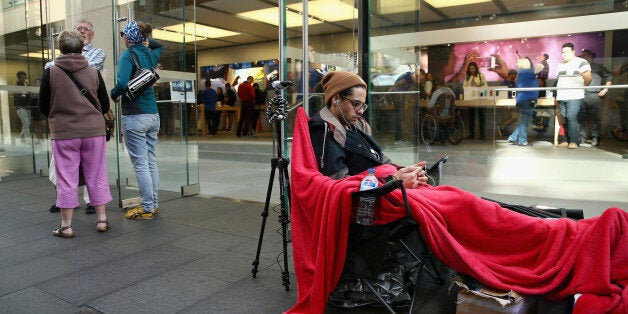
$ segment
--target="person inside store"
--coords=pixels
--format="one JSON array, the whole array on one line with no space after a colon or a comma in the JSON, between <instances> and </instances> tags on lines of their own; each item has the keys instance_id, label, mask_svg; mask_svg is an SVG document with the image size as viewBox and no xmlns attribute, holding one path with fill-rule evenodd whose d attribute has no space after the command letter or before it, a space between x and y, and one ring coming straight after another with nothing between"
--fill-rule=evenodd
<instances>
[{"instance_id":1,"label":"person inside store","mask_svg":"<svg viewBox=\"0 0 628 314\"><path fill-rule=\"evenodd\" d=\"M538 78L546 80L548 79L549 71L550 67L548 62L549 56L548 54L544 53L539 58L539 62L543 67L543 69L537 74L537 78Z\"/></svg>"},{"instance_id":2,"label":"person inside store","mask_svg":"<svg viewBox=\"0 0 628 314\"><path fill-rule=\"evenodd\" d=\"M519 124L508 138L510 143L521 146L532 146L532 144L528 142L527 129L532 120L533 112L535 106L538 99L538 91L520 91L516 93L516 107L519 111ZM517 64L518 71L517 76L516 87L521 88L538 87L538 80L535 75L542 70L543 66L542 64L537 64L537 67L533 67L531 61L528 57L523 58L519 58Z\"/></svg>"},{"instance_id":3,"label":"person inside store","mask_svg":"<svg viewBox=\"0 0 628 314\"><path fill-rule=\"evenodd\" d=\"M225 110L222 114L221 123L223 132L231 132L234 124L235 118L235 111L231 110ZM235 105L237 98L235 91L232 88L230 83L226 83L225 85L224 100L223 105L230 106L225 108L231 108L235 107Z\"/></svg>"},{"instance_id":4,"label":"person inside store","mask_svg":"<svg viewBox=\"0 0 628 314\"><path fill-rule=\"evenodd\" d=\"M204 82L205 88L204 90L200 91L198 99L200 103L204 105L204 114L205 122L207 129L208 135L213 136L217 135L218 128L218 124L220 120L220 112L216 110L217 98L217 93L211 86L211 81L208 79Z\"/></svg>"},{"instance_id":5,"label":"person inside store","mask_svg":"<svg viewBox=\"0 0 628 314\"><path fill-rule=\"evenodd\" d=\"M253 112L255 104L255 94L254 87L251 85L254 83L254 79L252 76L248 76L247 79L238 86L238 96L241 101L241 111L239 119L237 124L236 131L236 137L250 137L251 124Z\"/></svg>"},{"instance_id":6,"label":"person inside store","mask_svg":"<svg viewBox=\"0 0 628 314\"><path fill-rule=\"evenodd\" d=\"M253 85L255 93L255 107L253 111L251 122L251 132L254 137L257 131L261 130L261 124L260 115L265 108L267 97L267 90L262 90L258 83L254 83Z\"/></svg>"},{"instance_id":7,"label":"person inside store","mask_svg":"<svg viewBox=\"0 0 628 314\"><path fill-rule=\"evenodd\" d=\"M16 108L17 115L20 120L21 124L20 141L23 143L30 143L31 139L30 129L31 123L30 100L30 93L23 92L21 93L13 93L14 100L14 104ZM26 86L30 85L28 78L27 73L23 71L18 71L16 74L17 79L16 86Z\"/></svg>"},{"instance_id":8,"label":"person inside store","mask_svg":"<svg viewBox=\"0 0 628 314\"><path fill-rule=\"evenodd\" d=\"M41 144L44 140L44 134L47 130L47 120L45 116L41 112L39 109L39 94L35 93L30 95L31 108L31 112L33 123L33 132L36 138L35 144ZM42 79L38 78L34 80L34 87L40 88Z\"/></svg>"},{"instance_id":9,"label":"person inside store","mask_svg":"<svg viewBox=\"0 0 628 314\"><path fill-rule=\"evenodd\" d=\"M618 140L622 142L624 141L628 141L628 88L624 88L622 89L616 90L616 101L619 112L619 122L617 126L612 129L612 135ZM628 84L628 61L624 61L618 68L616 71L616 79L619 84ZM624 154L624 156L628 156L628 154Z\"/></svg>"},{"instance_id":10,"label":"person inside store","mask_svg":"<svg viewBox=\"0 0 628 314\"><path fill-rule=\"evenodd\" d=\"M423 84L422 91L425 95L425 98L429 100L434 92L436 91L437 87L436 81L435 81L432 73L430 72L429 72L425 74L425 83Z\"/></svg>"},{"instance_id":11,"label":"person inside store","mask_svg":"<svg viewBox=\"0 0 628 314\"><path fill-rule=\"evenodd\" d=\"M64 31L59 34L58 44L61 54L55 61L54 65L44 71L40 88L39 108L43 115L49 118L49 128L57 181L56 191L57 195L56 205L61 209L61 225L53 231L53 235L65 238L73 238L74 232L71 226L74 207L79 205L78 199L79 171L81 171L90 197L90 202L95 208L97 216L96 231L105 232L110 228L106 215L105 205L112 200L107 176L106 161L106 138L104 114L109 110L110 105L104 81L99 71L89 66L87 60L81 53L84 45L83 36L77 31Z\"/></svg>"},{"instance_id":12,"label":"person inside store","mask_svg":"<svg viewBox=\"0 0 628 314\"><path fill-rule=\"evenodd\" d=\"M427 104L427 108L430 110L434 109L438 100L441 95L449 95L452 99L456 97L454 91L441 80L436 80L434 84L435 84L436 88ZM441 112L436 112L432 113L442 117L446 117L451 115L451 106L453 106L453 102L452 104L447 104L443 107Z\"/></svg>"},{"instance_id":13,"label":"person inside store","mask_svg":"<svg viewBox=\"0 0 628 314\"><path fill-rule=\"evenodd\" d=\"M609 88L603 88L601 89L589 89L585 90L585 97L583 98L581 108L578 115L578 122L580 126L580 144L584 144L587 139L587 127L590 132L591 146L597 146L599 142L602 126L601 122L600 111L602 104L602 99L608 94ZM581 51L580 57L586 60L589 64L591 68L591 81L588 85L595 86L608 86L612 85L613 77L612 73L601 63L594 62L596 54L587 48Z\"/></svg>"},{"instance_id":14,"label":"person inside store","mask_svg":"<svg viewBox=\"0 0 628 314\"><path fill-rule=\"evenodd\" d=\"M127 48L120 56L116 84L110 92L110 98L116 102L121 100L122 117L121 123L125 145L129 154L137 179L141 200L141 204L125 212L126 219L135 219L139 220L152 219L158 212L158 199L159 179L158 166L156 160L156 147L160 125L160 119L153 87L148 87L132 101L126 94L128 90L127 86L134 69L134 57L142 68L156 68L163 50L163 45L151 37L153 28L151 24L137 21L133 21L125 26L121 34Z\"/></svg>"},{"instance_id":15,"label":"person inside store","mask_svg":"<svg viewBox=\"0 0 628 314\"><path fill-rule=\"evenodd\" d=\"M477 114L479 125L479 140L485 140L485 125L486 121L485 112L485 108L480 107L476 108L472 107L468 109L468 113L469 135L467 139L475 139L475 118ZM481 87L488 86L488 84L484 75L484 74L479 72L479 68L475 62L469 62L466 71L466 76L463 83L463 87Z\"/></svg>"},{"instance_id":16,"label":"person inside store","mask_svg":"<svg viewBox=\"0 0 628 314\"><path fill-rule=\"evenodd\" d=\"M573 43L568 42L562 45L561 50L561 54L563 61L557 65L557 80L556 85L558 88L556 98L560 112L565 122L563 126L566 134L566 141L556 145L559 147L566 147L570 149L576 149L580 141L580 126L578 122L578 117L585 94L584 89L574 89L574 87L583 87L589 84L592 80L591 67L585 59L575 56L575 48Z\"/></svg>"},{"instance_id":17,"label":"person inside store","mask_svg":"<svg viewBox=\"0 0 628 314\"><path fill-rule=\"evenodd\" d=\"M397 78L389 90L391 92L402 92L421 91L421 86L425 80L426 71L415 65L413 70L404 73ZM404 139L402 132L402 127L403 121L402 117L405 109L405 105L410 103L418 96L415 94L406 94L401 93L393 95L395 111L394 132L394 144L399 145L405 145L410 143ZM419 93L419 97L421 97L423 93Z\"/></svg>"},{"instance_id":18,"label":"person inside store","mask_svg":"<svg viewBox=\"0 0 628 314\"><path fill-rule=\"evenodd\" d=\"M358 75L343 71L327 73L322 81L327 105L309 119L303 108L297 109L291 159L291 211L293 255L298 288L298 301L287 313L323 313L343 269L349 230L353 210L351 193L357 191L368 168L373 168L380 185L390 180L401 179L407 190L407 199L410 209L431 252L446 265L456 271L472 277L488 287L525 294L542 295L558 301L579 294L574 310L579 313L615 311L622 312L628 304L624 299L628 285L628 255L624 249L628 244L628 213L618 208L609 208L601 216L577 221L569 219L543 219L528 216L503 208L498 204L455 187L446 185L432 186L426 183L425 162L404 167L393 164L370 134L370 126L361 116L368 107L366 103L367 85ZM376 210L374 225L393 222L407 215L402 194L398 190L380 197Z\"/></svg>"},{"instance_id":19,"label":"person inside store","mask_svg":"<svg viewBox=\"0 0 628 314\"><path fill-rule=\"evenodd\" d=\"M520 116L519 113L519 109L516 107L509 107L504 109L504 114L503 121L497 128L499 136L502 136L508 126L513 123L518 121ZM500 86L505 86L509 88L515 88L517 85L517 78L518 72L514 69L510 69L508 73L508 77L500 83ZM508 98L512 99L515 94L517 94L512 91L508 91Z\"/></svg>"}]
</instances>

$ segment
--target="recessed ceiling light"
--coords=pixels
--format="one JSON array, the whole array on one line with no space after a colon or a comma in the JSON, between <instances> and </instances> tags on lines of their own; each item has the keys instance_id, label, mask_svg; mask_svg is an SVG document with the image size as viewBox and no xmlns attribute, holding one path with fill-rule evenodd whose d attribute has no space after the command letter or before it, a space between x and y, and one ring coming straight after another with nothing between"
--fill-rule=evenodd
<instances>
[{"instance_id":1,"label":"recessed ceiling light","mask_svg":"<svg viewBox=\"0 0 628 314\"><path fill-rule=\"evenodd\" d=\"M460 6L474 4L482 3L486 2L490 2L490 0L425 0L425 2L436 8L443 8L447 7Z\"/></svg>"}]
</instances>

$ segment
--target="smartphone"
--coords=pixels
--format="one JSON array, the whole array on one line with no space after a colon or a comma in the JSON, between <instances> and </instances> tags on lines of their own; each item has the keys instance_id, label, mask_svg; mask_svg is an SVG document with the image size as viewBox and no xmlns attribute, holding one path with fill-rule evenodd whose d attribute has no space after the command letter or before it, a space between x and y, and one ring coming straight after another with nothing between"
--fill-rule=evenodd
<instances>
[{"instance_id":1,"label":"smartphone","mask_svg":"<svg viewBox=\"0 0 628 314\"><path fill-rule=\"evenodd\" d=\"M439 165L439 164L444 163L448 160L448 155L446 155L442 157L430 167L427 171L429 173L436 171Z\"/></svg>"},{"instance_id":2,"label":"smartphone","mask_svg":"<svg viewBox=\"0 0 628 314\"><path fill-rule=\"evenodd\" d=\"M490 67L491 65L491 57L479 57L474 60L478 66L479 67Z\"/></svg>"},{"instance_id":3,"label":"smartphone","mask_svg":"<svg viewBox=\"0 0 628 314\"><path fill-rule=\"evenodd\" d=\"M496 58L493 56L489 57L491 58L490 64L490 68L495 68L498 64Z\"/></svg>"}]
</instances>

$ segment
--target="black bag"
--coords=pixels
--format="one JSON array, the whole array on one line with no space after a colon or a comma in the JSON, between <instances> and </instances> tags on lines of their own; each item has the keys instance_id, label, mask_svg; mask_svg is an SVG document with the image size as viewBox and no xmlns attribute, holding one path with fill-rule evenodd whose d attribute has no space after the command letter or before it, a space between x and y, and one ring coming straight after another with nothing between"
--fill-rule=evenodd
<instances>
[{"instance_id":1,"label":"black bag","mask_svg":"<svg viewBox=\"0 0 628 314\"><path fill-rule=\"evenodd\" d=\"M128 51L131 53L136 69L133 74L127 85L128 89L126 95L130 100L134 100L138 96L144 91L155 83L160 78L155 69L141 68L137 60L137 57L134 51Z\"/></svg>"}]
</instances>

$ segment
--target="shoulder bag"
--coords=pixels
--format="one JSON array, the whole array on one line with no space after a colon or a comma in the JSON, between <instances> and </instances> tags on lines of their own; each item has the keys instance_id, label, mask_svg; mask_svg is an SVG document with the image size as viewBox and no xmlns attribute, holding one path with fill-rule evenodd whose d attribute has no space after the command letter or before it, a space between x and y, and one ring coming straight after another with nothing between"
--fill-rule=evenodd
<instances>
[{"instance_id":1,"label":"shoulder bag","mask_svg":"<svg viewBox=\"0 0 628 314\"><path fill-rule=\"evenodd\" d=\"M144 91L151 86L160 78L155 69L141 68L137 60L137 56L134 52L129 50L132 56L133 61L135 65L135 70L132 76L127 85L128 89L126 95L130 100L134 100Z\"/></svg>"}]
</instances>

